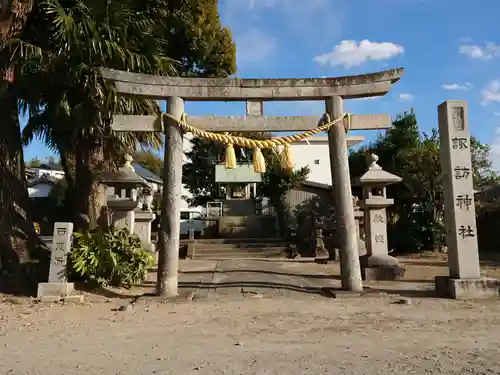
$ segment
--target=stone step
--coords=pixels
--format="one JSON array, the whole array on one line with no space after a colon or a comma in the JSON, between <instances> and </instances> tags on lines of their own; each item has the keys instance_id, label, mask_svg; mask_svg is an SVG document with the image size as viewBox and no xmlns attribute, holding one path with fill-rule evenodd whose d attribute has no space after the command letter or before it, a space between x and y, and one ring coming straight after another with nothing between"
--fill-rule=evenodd
<instances>
[{"instance_id":1,"label":"stone step","mask_svg":"<svg viewBox=\"0 0 500 375\"><path fill-rule=\"evenodd\" d=\"M246 252L225 251L209 252L197 253L196 250L192 259L210 259L214 260L225 259L242 259L253 258L251 259L260 258L278 258L285 258L287 255L287 249L276 249L272 250L250 252L244 251Z\"/></svg>"},{"instance_id":2,"label":"stone step","mask_svg":"<svg viewBox=\"0 0 500 375\"><path fill-rule=\"evenodd\" d=\"M204 239L196 240L196 244L200 246L204 244L236 244L265 243L265 244L272 243L288 243L285 239L281 237L274 237L272 238L228 238L208 239Z\"/></svg>"},{"instance_id":3,"label":"stone step","mask_svg":"<svg viewBox=\"0 0 500 375\"><path fill-rule=\"evenodd\" d=\"M285 247L283 248L289 247L288 243L284 242L262 243L255 242L255 243L239 243L234 244L220 243L201 243L195 242L195 249L206 250L234 250L236 251L248 249L265 249L279 247Z\"/></svg>"},{"instance_id":4,"label":"stone step","mask_svg":"<svg viewBox=\"0 0 500 375\"><path fill-rule=\"evenodd\" d=\"M229 259L233 258L237 259L246 258L270 258L268 257L279 258L286 257L290 250L287 245L284 246L276 245L275 246L263 248L242 248L238 249L226 247L222 248L201 248L195 247L193 259Z\"/></svg>"},{"instance_id":5,"label":"stone step","mask_svg":"<svg viewBox=\"0 0 500 375\"><path fill-rule=\"evenodd\" d=\"M255 253L276 252L285 252L289 251L289 246L272 246L274 247L260 248L243 248L239 249L231 248L201 248L195 247L195 254L210 254L227 253L242 254L246 253L251 254Z\"/></svg>"}]
</instances>

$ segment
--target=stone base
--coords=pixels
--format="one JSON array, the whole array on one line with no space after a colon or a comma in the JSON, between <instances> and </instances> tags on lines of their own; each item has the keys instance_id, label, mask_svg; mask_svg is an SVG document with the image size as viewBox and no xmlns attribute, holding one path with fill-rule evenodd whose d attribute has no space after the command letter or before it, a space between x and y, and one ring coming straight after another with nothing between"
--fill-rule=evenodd
<instances>
[{"instance_id":1,"label":"stone base","mask_svg":"<svg viewBox=\"0 0 500 375\"><path fill-rule=\"evenodd\" d=\"M322 247L318 247L315 251L315 261L318 263L327 263L330 257L330 255L326 248Z\"/></svg>"},{"instance_id":2,"label":"stone base","mask_svg":"<svg viewBox=\"0 0 500 375\"><path fill-rule=\"evenodd\" d=\"M41 300L52 299L50 300L58 299L56 300L64 299L68 297L73 293L74 289L74 283L64 283L39 283L37 293L37 299Z\"/></svg>"},{"instance_id":3,"label":"stone base","mask_svg":"<svg viewBox=\"0 0 500 375\"><path fill-rule=\"evenodd\" d=\"M500 280L489 278L467 279L453 279L448 276L437 276L435 279L435 285L436 293L439 297L457 299L479 299L496 298L500 297Z\"/></svg>"},{"instance_id":4,"label":"stone base","mask_svg":"<svg viewBox=\"0 0 500 375\"><path fill-rule=\"evenodd\" d=\"M406 269L403 267L367 267L362 269L362 279L368 281L393 281L400 280L404 277Z\"/></svg>"}]
</instances>

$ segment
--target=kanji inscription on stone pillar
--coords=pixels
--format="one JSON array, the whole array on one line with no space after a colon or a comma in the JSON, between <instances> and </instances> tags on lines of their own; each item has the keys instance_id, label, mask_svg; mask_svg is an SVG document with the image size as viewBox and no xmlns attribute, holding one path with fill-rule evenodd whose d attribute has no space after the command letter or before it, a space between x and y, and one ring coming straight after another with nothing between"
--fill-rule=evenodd
<instances>
[{"instance_id":1,"label":"kanji inscription on stone pillar","mask_svg":"<svg viewBox=\"0 0 500 375\"><path fill-rule=\"evenodd\" d=\"M480 277L480 273L474 199L472 162L471 157L471 148L468 122L467 103L463 101L447 101L438 107L440 137L440 153L443 176L445 220L450 273L450 278L463 279L472 279Z\"/></svg>"}]
</instances>

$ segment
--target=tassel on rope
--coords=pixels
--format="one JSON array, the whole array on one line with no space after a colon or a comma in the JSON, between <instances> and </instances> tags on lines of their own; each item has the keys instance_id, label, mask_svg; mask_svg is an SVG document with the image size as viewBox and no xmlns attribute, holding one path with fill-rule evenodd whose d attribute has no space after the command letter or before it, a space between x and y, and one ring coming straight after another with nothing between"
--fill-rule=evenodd
<instances>
[{"instance_id":1,"label":"tassel on rope","mask_svg":"<svg viewBox=\"0 0 500 375\"><path fill-rule=\"evenodd\" d=\"M226 144L225 153L225 168L228 169L234 169L236 166L236 157L234 147L232 143L228 143Z\"/></svg>"},{"instance_id":2,"label":"tassel on rope","mask_svg":"<svg viewBox=\"0 0 500 375\"><path fill-rule=\"evenodd\" d=\"M265 160L261 150L260 148L254 148L253 153L253 160L254 172L259 173L264 173L266 170Z\"/></svg>"},{"instance_id":3,"label":"tassel on rope","mask_svg":"<svg viewBox=\"0 0 500 375\"><path fill-rule=\"evenodd\" d=\"M344 116L343 121L344 119L344 126L346 133L350 131L351 123L351 118L350 114L347 114L347 112Z\"/></svg>"},{"instance_id":4,"label":"tassel on rope","mask_svg":"<svg viewBox=\"0 0 500 375\"><path fill-rule=\"evenodd\" d=\"M283 170L293 170L294 165L293 160L293 156L290 148L288 143L286 144L285 144L283 149L280 155L280 163Z\"/></svg>"}]
</instances>

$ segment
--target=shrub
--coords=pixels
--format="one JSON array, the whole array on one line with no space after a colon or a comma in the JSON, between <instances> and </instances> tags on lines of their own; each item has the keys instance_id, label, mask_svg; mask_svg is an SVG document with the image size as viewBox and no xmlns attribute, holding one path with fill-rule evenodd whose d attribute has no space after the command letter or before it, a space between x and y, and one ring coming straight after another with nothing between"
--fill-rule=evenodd
<instances>
[{"instance_id":1,"label":"shrub","mask_svg":"<svg viewBox=\"0 0 500 375\"><path fill-rule=\"evenodd\" d=\"M129 288L133 285L144 280L148 268L151 264L153 259L151 254L143 249L139 238L136 234L132 234L125 229L118 229L110 227L93 230L89 233L75 233L72 249L69 255L69 275L102 287L106 285Z\"/></svg>"},{"instance_id":2,"label":"shrub","mask_svg":"<svg viewBox=\"0 0 500 375\"><path fill-rule=\"evenodd\" d=\"M500 221L500 202L485 202L477 201L476 204L477 230L479 249L485 251L491 251L498 252L500 248L500 237L498 234L498 229Z\"/></svg>"}]
</instances>

